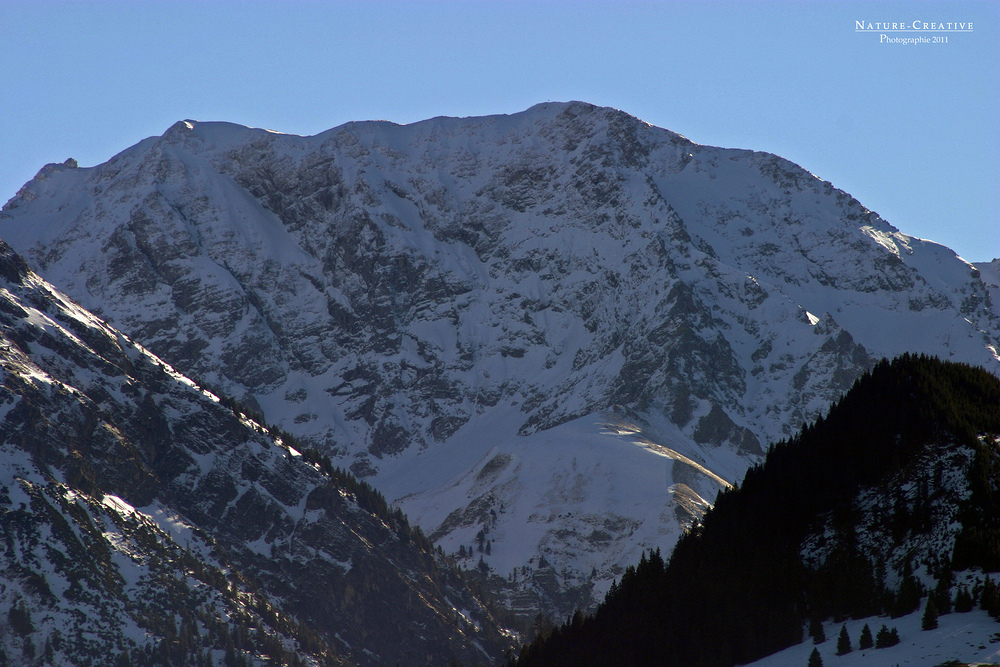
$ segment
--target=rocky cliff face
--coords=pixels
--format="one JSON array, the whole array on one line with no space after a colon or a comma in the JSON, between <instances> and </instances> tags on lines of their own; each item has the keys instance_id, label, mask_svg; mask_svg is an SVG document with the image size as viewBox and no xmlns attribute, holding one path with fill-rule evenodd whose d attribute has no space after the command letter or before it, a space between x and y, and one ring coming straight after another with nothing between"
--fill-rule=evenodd
<instances>
[{"instance_id":1,"label":"rocky cliff face","mask_svg":"<svg viewBox=\"0 0 1000 667\"><path fill-rule=\"evenodd\" d=\"M563 618L576 605L586 606L646 547L670 548L682 528L774 440L819 414L876 358L913 350L999 368L1000 323L981 274L946 248L902 234L844 192L775 155L702 146L612 109L573 103L539 105L517 115L466 119L439 118L411 125L354 122L309 138L223 124L185 121L92 169L49 165L3 209L0 233L49 280L180 369L262 411L266 418L370 480L450 553L481 574L508 603L529 615L541 609Z\"/></svg>"},{"instance_id":2,"label":"rocky cliff face","mask_svg":"<svg viewBox=\"0 0 1000 667\"><path fill-rule=\"evenodd\" d=\"M0 612L18 620L0 635L0 649L12 664L103 664L108 655L124 664L200 664L207 655L220 662L227 654L313 664L440 664L456 658L469 665L495 661L511 644L486 607L466 588L462 576L370 488L337 471L326 473L231 405L227 405L44 283L6 244L0 244L0 457L0 517L6 549L1 558Z\"/></svg>"}]
</instances>

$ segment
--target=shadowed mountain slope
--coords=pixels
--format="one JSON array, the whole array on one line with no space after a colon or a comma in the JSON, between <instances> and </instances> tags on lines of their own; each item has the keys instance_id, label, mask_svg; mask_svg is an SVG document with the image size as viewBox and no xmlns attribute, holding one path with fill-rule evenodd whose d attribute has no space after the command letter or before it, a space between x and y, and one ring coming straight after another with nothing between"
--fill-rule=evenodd
<instances>
[{"instance_id":1,"label":"shadowed mountain slope","mask_svg":"<svg viewBox=\"0 0 1000 667\"><path fill-rule=\"evenodd\" d=\"M513 644L488 610L467 588L463 578L398 511L391 511L379 493L343 472L309 462L276 432L248 418L232 401L221 401L74 303L30 271L23 260L0 241L0 524L2 528L0 650L11 664L107 664L110 658L125 664L202 665L204 660L273 660L283 664L440 664L456 658L469 665L491 663Z\"/></svg>"}]
</instances>

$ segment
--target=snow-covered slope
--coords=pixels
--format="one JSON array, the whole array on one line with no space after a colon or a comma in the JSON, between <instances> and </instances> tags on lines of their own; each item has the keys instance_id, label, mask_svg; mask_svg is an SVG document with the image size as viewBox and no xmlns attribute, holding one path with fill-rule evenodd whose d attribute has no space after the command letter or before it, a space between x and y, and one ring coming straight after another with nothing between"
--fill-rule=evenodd
<instances>
[{"instance_id":1,"label":"snow-covered slope","mask_svg":"<svg viewBox=\"0 0 1000 667\"><path fill-rule=\"evenodd\" d=\"M922 612L918 611L901 618L878 617L856 620L848 620L843 623L828 622L824 624L825 641L816 646L810 638L804 642L747 665L747 667L803 667L809 664L809 658L814 648L818 650L824 667L880 667L895 665L902 667L939 667L943 665L1000 665L1000 625L984 611L977 609L968 613L954 613L940 617L938 628L931 630L921 630ZM897 630L901 643L883 648L858 649L858 641L866 624L874 635L883 626ZM837 655L837 640L842 627L846 626L853 650L843 655Z\"/></svg>"},{"instance_id":2,"label":"snow-covered slope","mask_svg":"<svg viewBox=\"0 0 1000 667\"><path fill-rule=\"evenodd\" d=\"M94 664L95 655L124 664L202 664L207 655L217 662L230 652L247 655L255 666L272 660L293 665L295 656L312 664L442 664L456 658L467 664L494 662L512 643L488 610L466 587L463 578L369 488L340 473L325 474L282 441L80 307L28 270L24 261L0 241L0 532L5 544L0 559L0 653L6 664Z\"/></svg>"},{"instance_id":3,"label":"snow-covered slope","mask_svg":"<svg viewBox=\"0 0 1000 667\"><path fill-rule=\"evenodd\" d=\"M992 304L995 312L1000 306L1000 257L990 262L975 263L974 265L980 272L980 277L987 288L991 297Z\"/></svg>"},{"instance_id":4,"label":"snow-covered slope","mask_svg":"<svg viewBox=\"0 0 1000 667\"><path fill-rule=\"evenodd\" d=\"M876 358L913 350L977 364L999 373L1000 323L980 273L945 247L900 233L843 191L774 155L701 146L618 111L575 103L538 105L520 114L467 119L439 118L404 126L381 122L350 123L310 138L220 123L181 122L94 168L49 165L3 208L0 232L44 277L181 369L261 410L267 418L371 480L452 554L474 547L466 566L482 570L515 608L565 614L594 600L644 547L670 549L679 531L726 483L736 481L769 441L788 435L826 408Z\"/></svg>"}]
</instances>

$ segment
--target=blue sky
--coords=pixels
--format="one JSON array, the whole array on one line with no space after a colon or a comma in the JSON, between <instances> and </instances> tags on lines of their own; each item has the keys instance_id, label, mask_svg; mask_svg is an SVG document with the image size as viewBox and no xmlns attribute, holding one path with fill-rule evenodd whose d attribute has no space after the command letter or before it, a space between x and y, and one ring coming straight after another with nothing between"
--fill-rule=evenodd
<instances>
[{"instance_id":1,"label":"blue sky","mask_svg":"<svg viewBox=\"0 0 1000 667\"><path fill-rule=\"evenodd\" d=\"M462 116L518 112L538 102L575 99L618 108L704 144L770 151L786 157L850 193L906 233L944 243L972 262L1000 257L1000 2L700 1L600 2L538 1L276 2L0 0L0 201L5 201L45 163L74 158L89 167L182 119L223 120L299 134L313 134L351 120L385 119L404 124L439 115ZM857 22L972 22L972 32L932 33L949 38L947 44L881 44L881 30L855 32Z\"/></svg>"}]
</instances>

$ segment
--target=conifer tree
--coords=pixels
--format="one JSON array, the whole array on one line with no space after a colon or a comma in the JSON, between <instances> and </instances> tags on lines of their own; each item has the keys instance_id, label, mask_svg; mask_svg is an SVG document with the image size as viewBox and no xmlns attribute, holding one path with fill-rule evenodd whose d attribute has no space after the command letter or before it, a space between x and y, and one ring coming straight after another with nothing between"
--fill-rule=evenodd
<instances>
[{"instance_id":1,"label":"conifer tree","mask_svg":"<svg viewBox=\"0 0 1000 667\"><path fill-rule=\"evenodd\" d=\"M823 667L823 662L818 650L815 646L809 658L807 667Z\"/></svg>"},{"instance_id":2,"label":"conifer tree","mask_svg":"<svg viewBox=\"0 0 1000 667\"><path fill-rule=\"evenodd\" d=\"M950 591L953 581L953 576L950 568L946 564L942 569L935 591L935 603L939 615L943 615L951 613L952 609L952 603Z\"/></svg>"},{"instance_id":3,"label":"conifer tree","mask_svg":"<svg viewBox=\"0 0 1000 667\"><path fill-rule=\"evenodd\" d=\"M28 661L32 661L36 654L36 650L32 637L28 636L23 639L22 653Z\"/></svg>"},{"instance_id":4,"label":"conifer tree","mask_svg":"<svg viewBox=\"0 0 1000 667\"><path fill-rule=\"evenodd\" d=\"M959 587L958 591L956 592L954 608L955 612L960 613L966 613L972 611L974 604L974 600L967 587L963 585Z\"/></svg>"},{"instance_id":5,"label":"conifer tree","mask_svg":"<svg viewBox=\"0 0 1000 667\"><path fill-rule=\"evenodd\" d=\"M922 590L921 586L910 570L909 564L907 561L904 565L903 577L890 610L890 616L896 618L907 615L919 608L920 600L922 594Z\"/></svg>"},{"instance_id":6,"label":"conifer tree","mask_svg":"<svg viewBox=\"0 0 1000 667\"><path fill-rule=\"evenodd\" d=\"M26 606L22 598L17 603L12 606L8 614L8 621L11 628L19 635L23 637L28 635L34 632L34 627L31 619L31 615Z\"/></svg>"},{"instance_id":7,"label":"conifer tree","mask_svg":"<svg viewBox=\"0 0 1000 667\"><path fill-rule=\"evenodd\" d=\"M814 644L820 644L826 641L825 632L821 621L818 618L814 617L810 621L809 635L814 638L813 639Z\"/></svg>"},{"instance_id":8,"label":"conifer tree","mask_svg":"<svg viewBox=\"0 0 1000 667\"><path fill-rule=\"evenodd\" d=\"M865 624L862 630L859 640L859 649L863 650L871 648L874 646L874 642L871 630L868 624Z\"/></svg>"},{"instance_id":9,"label":"conifer tree","mask_svg":"<svg viewBox=\"0 0 1000 667\"><path fill-rule=\"evenodd\" d=\"M935 629L938 627L938 611L934 600L935 596L933 595L928 595L924 613L922 617L921 626L924 631Z\"/></svg>"},{"instance_id":10,"label":"conifer tree","mask_svg":"<svg viewBox=\"0 0 1000 667\"><path fill-rule=\"evenodd\" d=\"M875 648L886 648L898 644L900 640L896 628L889 629L887 626L883 625L876 635L875 642Z\"/></svg>"},{"instance_id":11,"label":"conifer tree","mask_svg":"<svg viewBox=\"0 0 1000 667\"><path fill-rule=\"evenodd\" d=\"M996 585L988 575L985 580L980 600L980 604L981 608L987 611L991 615L995 616L1000 610L1000 596Z\"/></svg>"},{"instance_id":12,"label":"conifer tree","mask_svg":"<svg viewBox=\"0 0 1000 667\"><path fill-rule=\"evenodd\" d=\"M837 655L844 655L852 651L849 635L845 625L843 625L838 638L837 647Z\"/></svg>"}]
</instances>

